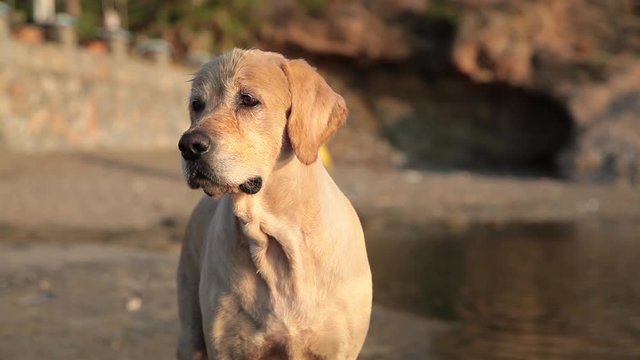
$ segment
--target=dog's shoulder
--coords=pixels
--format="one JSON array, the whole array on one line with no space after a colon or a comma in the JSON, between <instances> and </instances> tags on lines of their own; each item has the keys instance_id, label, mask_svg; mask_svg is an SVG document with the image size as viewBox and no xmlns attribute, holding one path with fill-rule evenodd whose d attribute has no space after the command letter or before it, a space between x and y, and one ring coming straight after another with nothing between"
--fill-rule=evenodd
<instances>
[{"instance_id":1,"label":"dog's shoulder","mask_svg":"<svg viewBox=\"0 0 640 360\"><path fill-rule=\"evenodd\" d=\"M209 226L220 201L204 195L197 204L191 214L186 227L183 245L183 249L189 249L194 255L199 254Z\"/></svg>"}]
</instances>

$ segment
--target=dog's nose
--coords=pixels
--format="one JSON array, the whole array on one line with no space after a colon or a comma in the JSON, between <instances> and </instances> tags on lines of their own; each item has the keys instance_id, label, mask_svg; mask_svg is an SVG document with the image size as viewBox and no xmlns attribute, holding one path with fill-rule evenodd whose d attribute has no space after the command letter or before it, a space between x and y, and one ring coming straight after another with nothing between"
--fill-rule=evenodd
<instances>
[{"instance_id":1,"label":"dog's nose","mask_svg":"<svg viewBox=\"0 0 640 360\"><path fill-rule=\"evenodd\" d=\"M204 154L210 150L211 144L211 139L205 134L201 132L190 132L183 134L180 140L179 139L178 147L184 159L193 161L199 159Z\"/></svg>"}]
</instances>

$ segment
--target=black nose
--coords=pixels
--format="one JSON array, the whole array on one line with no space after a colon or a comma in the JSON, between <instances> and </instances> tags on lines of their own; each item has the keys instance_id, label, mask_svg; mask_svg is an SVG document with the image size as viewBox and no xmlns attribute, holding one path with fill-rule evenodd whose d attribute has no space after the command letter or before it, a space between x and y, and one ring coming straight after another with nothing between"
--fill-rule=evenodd
<instances>
[{"instance_id":1,"label":"black nose","mask_svg":"<svg viewBox=\"0 0 640 360\"><path fill-rule=\"evenodd\" d=\"M179 140L178 147L184 159L193 161L199 159L204 154L209 151L211 144L211 139L204 133L196 131L197 132L188 132L182 135L181 139Z\"/></svg>"}]
</instances>

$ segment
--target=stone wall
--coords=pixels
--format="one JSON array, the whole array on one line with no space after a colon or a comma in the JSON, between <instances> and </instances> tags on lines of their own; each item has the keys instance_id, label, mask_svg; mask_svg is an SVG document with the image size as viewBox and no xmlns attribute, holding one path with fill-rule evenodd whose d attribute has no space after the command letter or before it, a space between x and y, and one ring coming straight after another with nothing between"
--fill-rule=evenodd
<instances>
[{"instance_id":1,"label":"stone wall","mask_svg":"<svg viewBox=\"0 0 640 360\"><path fill-rule=\"evenodd\" d=\"M71 44L50 43L30 44L19 42L7 32L0 32L0 149L35 152L55 150L101 148L134 148L175 147L180 134L188 127L187 100L192 69L171 66L164 62L152 62L129 57L124 54L95 54Z\"/></svg>"}]
</instances>

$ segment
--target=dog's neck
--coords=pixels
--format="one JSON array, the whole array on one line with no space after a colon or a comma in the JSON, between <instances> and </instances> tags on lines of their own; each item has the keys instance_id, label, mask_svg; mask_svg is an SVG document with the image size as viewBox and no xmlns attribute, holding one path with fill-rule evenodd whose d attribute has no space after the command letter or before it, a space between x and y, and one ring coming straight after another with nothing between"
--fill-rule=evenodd
<instances>
[{"instance_id":1,"label":"dog's neck","mask_svg":"<svg viewBox=\"0 0 640 360\"><path fill-rule=\"evenodd\" d=\"M311 251L306 241L319 226L322 205L321 200L327 190L326 185L327 172L319 160L310 165L303 164L294 156L285 162L279 163L271 174L264 181L262 189L256 194L231 194L233 211L248 242L252 259L256 266L258 273L262 276L273 291L290 293L295 290L297 280L303 281L304 277L301 261L303 256ZM291 275L293 281L289 283L275 280ZM287 288L276 289L276 283Z\"/></svg>"},{"instance_id":2,"label":"dog's neck","mask_svg":"<svg viewBox=\"0 0 640 360\"><path fill-rule=\"evenodd\" d=\"M272 218L304 226L309 215L314 213L319 204L318 200L321 195L322 178L328 174L319 160L309 165L303 164L294 156L285 161L279 162L272 173L264 179L264 183L261 190L255 194L236 193L231 195L234 213L241 223L264 222ZM304 206L305 212L296 211Z\"/></svg>"}]
</instances>

